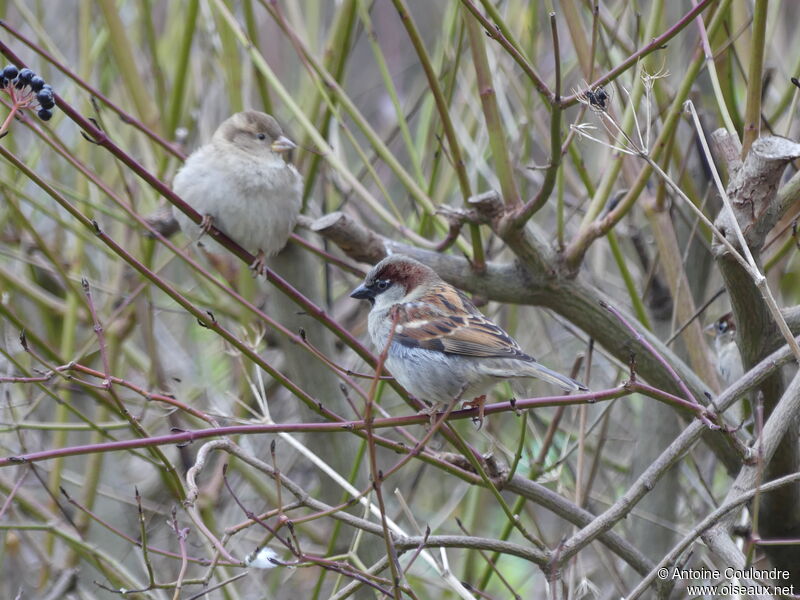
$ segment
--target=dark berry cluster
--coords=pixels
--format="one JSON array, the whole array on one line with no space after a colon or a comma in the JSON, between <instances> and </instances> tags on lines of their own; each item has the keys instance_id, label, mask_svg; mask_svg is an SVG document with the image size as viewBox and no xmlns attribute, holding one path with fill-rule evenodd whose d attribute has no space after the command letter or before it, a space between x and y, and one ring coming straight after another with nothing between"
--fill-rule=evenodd
<instances>
[{"instance_id":1,"label":"dark berry cluster","mask_svg":"<svg viewBox=\"0 0 800 600\"><path fill-rule=\"evenodd\" d=\"M14 100L15 104L22 106L31 104L35 101L38 105L38 117L45 121L49 120L52 116L52 110L55 106L54 92L51 86L45 83L44 79L28 68L19 69L13 65L7 65L0 74L0 88L8 92Z\"/></svg>"}]
</instances>

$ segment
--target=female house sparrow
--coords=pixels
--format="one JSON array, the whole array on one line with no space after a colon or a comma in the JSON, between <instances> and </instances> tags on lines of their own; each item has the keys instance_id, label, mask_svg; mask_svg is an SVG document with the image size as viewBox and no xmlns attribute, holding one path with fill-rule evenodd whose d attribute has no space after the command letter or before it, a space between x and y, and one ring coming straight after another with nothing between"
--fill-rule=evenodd
<instances>
[{"instance_id":1,"label":"female house sparrow","mask_svg":"<svg viewBox=\"0 0 800 600\"><path fill-rule=\"evenodd\" d=\"M706 333L714 337L714 346L716 354L716 368L723 386L727 387L743 376L744 372L741 356L735 340L736 336L736 327L731 313L727 313L709 326L705 328Z\"/></svg>"},{"instance_id":2,"label":"female house sparrow","mask_svg":"<svg viewBox=\"0 0 800 600\"><path fill-rule=\"evenodd\" d=\"M368 299L373 306L368 318L369 335L378 351L385 349L395 319L394 332L386 361L387 368L399 383L416 398L436 405L459 398L475 398L473 404L481 407L486 393L501 379L524 378L539 378L571 391L586 390L585 386L545 367L524 352L515 340L481 313L462 292L445 282L429 267L407 256L391 255L375 265L362 284L349 295L355 299Z\"/></svg>"},{"instance_id":3,"label":"female house sparrow","mask_svg":"<svg viewBox=\"0 0 800 600\"><path fill-rule=\"evenodd\" d=\"M295 225L301 206L302 180L294 166L285 162L281 154L297 146L283 134L281 128L272 116L258 111L246 111L235 114L222 123L214 133L211 142L192 153L175 177L173 185L174 191L204 217L199 231L200 235L208 231L212 224L257 257L251 267L257 274L265 274L265 258L275 254L284 247ZM195 230L197 226L182 212L174 210L176 218L185 234Z\"/></svg>"}]
</instances>

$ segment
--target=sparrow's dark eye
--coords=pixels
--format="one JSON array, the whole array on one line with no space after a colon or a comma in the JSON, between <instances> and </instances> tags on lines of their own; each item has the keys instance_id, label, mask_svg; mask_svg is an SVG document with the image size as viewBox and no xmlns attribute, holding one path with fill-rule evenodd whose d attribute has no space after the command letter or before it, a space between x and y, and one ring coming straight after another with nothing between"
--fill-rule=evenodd
<instances>
[{"instance_id":1,"label":"sparrow's dark eye","mask_svg":"<svg viewBox=\"0 0 800 600\"><path fill-rule=\"evenodd\" d=\"M266 134L262 133L260 133L256 135L259 140L265 140L266 138Z\"/></svg>"},{"instance_id":2,"label":"sparrow's dark eye","mask_svg":"<svg viewBox=\"0 0 800 600\"><path fill-rule=\"evenodd\" d=\"M390 285L390 281L388 280L379 280L376 282L376 286L379 291L385 291Z\"/></svg>"}]
</instances>

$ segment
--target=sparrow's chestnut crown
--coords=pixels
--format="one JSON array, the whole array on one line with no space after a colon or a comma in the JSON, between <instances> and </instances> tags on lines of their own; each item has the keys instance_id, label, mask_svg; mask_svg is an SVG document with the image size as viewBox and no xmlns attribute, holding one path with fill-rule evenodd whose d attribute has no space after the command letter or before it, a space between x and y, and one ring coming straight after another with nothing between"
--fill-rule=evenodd
<instances>
[{"instance_id":1,"label":"sparrow's chestnut crown","mask_svg":"<svg viewBox=\"0 0 800 600\"><path fill-rule=\"evenodd\" d=\"M405 295L409 293L425 280L438 280L438 275L429 267L411 258L401 255L390 255L375 265L365 279L363 283L351 292L350 297L358 299L365 299L374 304L375 297L389 289L395 284L402 286Z\"/></svg>"}]
</instances>

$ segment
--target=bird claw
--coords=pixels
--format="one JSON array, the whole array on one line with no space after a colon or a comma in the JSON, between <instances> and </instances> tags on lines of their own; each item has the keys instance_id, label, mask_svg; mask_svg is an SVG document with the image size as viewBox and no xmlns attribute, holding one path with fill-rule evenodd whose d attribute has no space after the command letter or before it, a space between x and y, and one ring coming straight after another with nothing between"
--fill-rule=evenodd
<instances>
[{"instance_id":1,"label":"bird claw","mask_svg":"<svg viewBox=\"0 0 800 600\"><path fill-rule=\"evenodd\" d=\"M267 273L266 258L265 254L263 250L259 249L255 259L250 266L250 268L253 272L254 277L262 276L266 276Z\"/></svg>"},{"instance_id":2,"label":"bird claw","mask_svg":"<svg viewBox=\"0 0 800 600\"><path fill-rule=\"evenodd\" d=\"M429 426L432 427L435 423L437 416L441 409L440 403L435 403L430 405L429 405L419 411L417 414L422 415L428 416L429 420Z\"/></svg>"},{"instance_id":3,"label":"bird claw","mask_svg":"<svg viewBox=\"0 0 800 600\"><path fill-rule=\"evenodd\" d=\"M481 430L484 420L484 409L486 401L486 395L485 394L472 399L474 400L463 402L463 408L470 409L478 408L478 415L472 418L473 422L477 424L477 430Z\"/></svg>"},{"instance_id":4,"label":"bird claw","mask_svg":"<svg viewBox=\"0 0 800 600\"><path fill-rule=\"evenodd\" d=\"M208 234L214 225L214 218L212 215L206 214L202 217L199 227L201 231L201 237Z\"/></svg>"}]
</instances>

